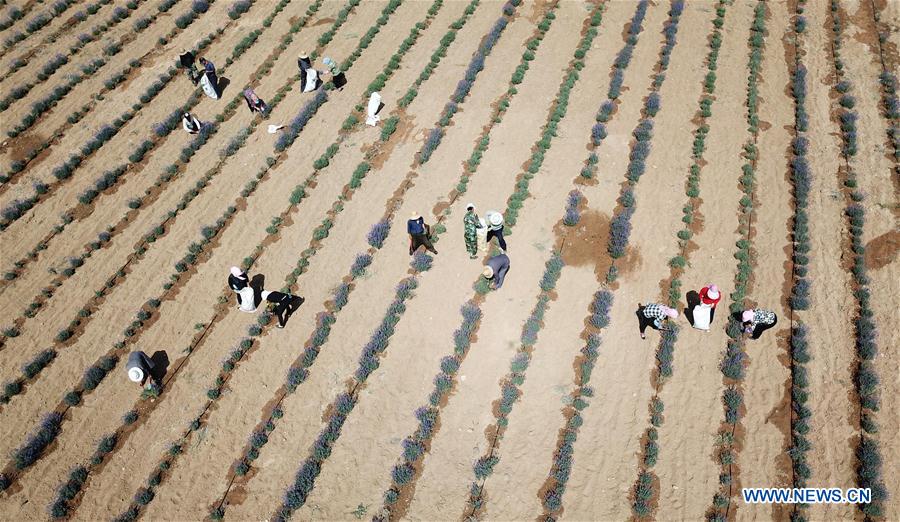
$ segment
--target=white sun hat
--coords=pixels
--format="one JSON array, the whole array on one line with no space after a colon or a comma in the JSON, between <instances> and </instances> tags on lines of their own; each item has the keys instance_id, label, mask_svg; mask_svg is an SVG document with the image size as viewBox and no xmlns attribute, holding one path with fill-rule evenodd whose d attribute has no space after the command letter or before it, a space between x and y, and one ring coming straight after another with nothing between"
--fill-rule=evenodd
<instances>
[{"instance_id":1,"label":"white sun hat","mask_svg":"<svg viewBox=\"0 0 900 522\"><path fill-rule=\"evenodd\" d=\"M128 375L129 379L133 382L137 382L138 383L142 381L144 377L144 372L140 368L136 367L128 368Z\"/></svg>"},{"instance_id":2,"label":"white sun hat","mask_svg":"<svg viewBox=\"0 0 900 522\"><path fill-rule=\"evenodd\" d=\"M487 214L489 214L488 219L491 225L495 226L499 226L503 224L503 217L500 213L495 211L492 211Z\"/></svg>"}]
</instances>

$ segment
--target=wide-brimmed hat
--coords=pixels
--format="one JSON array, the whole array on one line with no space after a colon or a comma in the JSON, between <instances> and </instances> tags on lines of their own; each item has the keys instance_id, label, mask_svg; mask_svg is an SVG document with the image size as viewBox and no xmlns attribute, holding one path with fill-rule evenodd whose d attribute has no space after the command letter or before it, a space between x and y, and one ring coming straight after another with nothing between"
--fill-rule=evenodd
<instances>
[{"instance_id":1,"label":"wide-brimmed hat","mask_svg":"<svg viewBox=\"0 0 900 522\"><path fill-rule=\"evenodd\" d=\"M418 219L422 217L421 214L416 211L413 211L410 216L410 219Z\"/></svg>"},{"instance_id":2,"label":"wide-brimmed hat","mask_svg":"<svg viewBox=\"0 0 900 522\"><path fill-rule=\"evenodd\" d=\"M133 382L141 382L144 377L144 372L140 368L136 367L131 367L133 368L128 369L128 375L129 379Z\"/></svg>"},{"instance_id":3,"label":"wide-brimmed hat","mask_svg":"<svg viewBox=\"0 0 900 522\"><path fill-rule=\"evenodd\" d=\"M309 58L308 54L304 53L302 53L297 57L300 59L307 59Z\"/></svg>"},{"instance_id":4,"label":"wide-brimmed hat","mask_svg":"<svg viewBox=\"0 0 900 522\"><path fill-rule=\"evenodd\" d=\"M747 309L749 310L745 310L742 314L742 321L745 322L749 322L753 320L755 314L753 309Z\"/></svg>"},{"instance_id":5,"label":"wide-brimmed hat","mask_svg":"<svg viewBox=\"0 0 900 522\"><path fill-rule=\"evenodd\" d=\"M483 271L482 274L485 278L492 278L494 274L493 269L491 266L486 266Z\"/></svg>"},{"instance_id":6,"label":"wide-brimmed hat","mask_svg":"<svg viewBox=\"0 0 900 522\"><path fill-rule=\"evenodd\" d=\"M503 217L500 213L496 212L492 212L488 217L489 222L491 225L498 226L503 224Z\"/></svg>"}]
</instances>

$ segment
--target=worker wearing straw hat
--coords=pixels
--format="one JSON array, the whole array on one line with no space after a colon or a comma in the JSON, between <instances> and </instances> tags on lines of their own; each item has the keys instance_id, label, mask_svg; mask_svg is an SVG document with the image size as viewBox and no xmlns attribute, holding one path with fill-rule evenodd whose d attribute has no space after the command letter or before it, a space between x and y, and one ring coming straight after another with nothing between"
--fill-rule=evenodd
<instances>
[{"instance_id":1,"label":"worker wearing straw hat","mask_svg":"<svg viewBox=\"0 0 900 522\"><path fill-rule=\"evenodd\" d=\"M429 225L425 224L423 218L420 213L413 211L407 224L408 233L410 236L410 243L409 254L412 255L418 250L420 246L425 246L425 248L435 254L439 253L434 248L430 238L431 233Z\"/></svg>"},{"instance_id":2,"label":"worker wearing straw hat","mask_svg":"<svg viewBox=\"0 0 900 522\"><path fill-rule=\"evenodd\" d=\"M499 254L489 259L483 271L482 276L489 281L493 280L492 288L496 290L502 286L510 266L510 262L509 257L505 254Z\"/></svg>"},{"instance_id":3,"label":"worker wearing straw hat","mask_svg":"<svg viewBox=\"0 0 900 522\"><path fill-rule=\"evenodd\" d=\"M501 251L505 253L507 250L507 245L503 235L504 222L502 214L493 210L487 212L485 216L488 224L488 228L486 242L490 243L492 238L496 237Z\"/></svg>"},{"instance_id":4,"label":"worker wearing straw hat","mask_svg":"<svg viewBox=\"0 0 900 522\"><path fill-rule=\"evenodd\" d=\"M155 367L153 361L142 351L130 352L126 367L128 378L133 382L141 384L147 381L148 388L155 380L152 375L152 371Z\"/></svg>"}]
</instances>

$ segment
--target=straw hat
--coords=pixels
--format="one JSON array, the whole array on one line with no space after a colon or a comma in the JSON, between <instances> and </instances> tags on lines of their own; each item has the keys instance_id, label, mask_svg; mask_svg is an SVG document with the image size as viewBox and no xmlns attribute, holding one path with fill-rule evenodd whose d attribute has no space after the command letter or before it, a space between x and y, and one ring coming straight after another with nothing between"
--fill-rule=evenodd
<instances>
[{"instance_id":1,"label":"straw hat","mask_svg":"<svg viewBox=\"0 0 900 522\"><path fill-rule=\"evenodd\" d=\"M300 59L307 59L309 58L308 54L304 53L302 53L297 57Z\"/></svg>"},{"instance_id":2,"label":"straw hat","mask_svg":"<svg viewBox=\"0 0 900 522\"><path fill-rule=\"evenodd\" d=\"M412 220L418 219L422 217L421 214L416 211L413 211L411 214L410 219L414 219Z\"/></svg>"},{"instance_id":3,"label":"straw hat","mask_svg":"<svg viewBox=\"0 0 900 522\"><path fill-rule=\"evenodd\" d=\"M484 277L489 279L493 277L494 273L492 267L490 266L486 266L483 271L482 274Z\"/></svg>"},{"instance_id":4,"label":"straw hat","mask_svg":"<svg viewBox=\"0 0 900 522\"><path fill-rule=\"evenodd\" d=\"M140 368L136 367L131 367L133 368L128 369L128 375L129 379L133 382L137 382L138 383L142 381L144 377L144 372Z\"/></svg>"}]
</instances>

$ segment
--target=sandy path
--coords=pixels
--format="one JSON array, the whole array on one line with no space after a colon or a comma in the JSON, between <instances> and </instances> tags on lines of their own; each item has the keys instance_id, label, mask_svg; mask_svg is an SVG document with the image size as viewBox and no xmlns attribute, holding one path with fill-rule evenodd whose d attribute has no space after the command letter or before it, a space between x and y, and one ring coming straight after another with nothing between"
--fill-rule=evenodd
<instances>
[{"instance_id":1,"label":"sandy path","mask_svg":"<svg viewBox=\"0 0 900 522\"><path fill-rule=\"evenodd\" d=\"M122 266L140 238L164 219L186 191L194 188L196 181L206 174L206 170L196 166L215 164L218 159L218 152L232 135L236 134L250 118L245 111L239 110L236 116L220 126L220 130L192 159L185 172L169 185L157 201L132 214L126 227L121 227L108 245L92 255L72 278L64 280L62 286L54 289L55 296L46 302L36 318L25 321L19 337L7 340L6 349L0 352L0 366L11 369L17 368L37 351L36 346L45 341L47 331L55 332L64 327L83 302ZM70 250L73 244L82 247L110 226L119 222L123 214L128 211L126 204L130 198L143 195L183 147L189 143L190 137L176 130L160 149L149 155L143 170L126 175L113 192L96 198L94 212L85 219L73 223L50 246L33 267L0 297L0 307L21 308L45 286L49 286L53 276L46 273L52 267L66 266L66 256L78 253ZM249 52L229 68L228 75L234 78L247 78L258 67ZM170 112L170 107L157 107L146 111L147 118L138 117L142 129L149 128L151 122L161 119ZM268 76L257 91L264 97L284 82L285 76L279 76L277 72ZM211 117L214 110L224 110L224 103L204 98L195 114ZM276 41L287 29L288 21L280 18L280 22L260 45ZM239 38L241 34L228 34L220 48L223 52ZM287 72L293 56L283 57L281 72ZM320 27L306 29L316 35L326 29ZM96 162L103 162L106 156L96 156ZM217 184L215 178L205 190ZM27 350L22 350L22 346L32 346ZM305 10L306 4L296 7ZM149 249L160 246L154 243ZM10 377L3 371L3 378Z\"/></svg>"},{"instance_id":2,"label":"sandy path","mask_svg":"<svg viewBox=\"0 0 900 522\"><path fill-rule=\"evenodd\" d=\"M336 328L316 364L316 368L298 393L288 397L284 404L285 416L279 423L279 435L266 446L266 468L248 485L248 501L230 511L235 517L246 518L268 494L280 496L321 427L320 411L343 386L342 381L355 367L360 346L366 342L393 293L392 287L405 275L408 257L405 251L407 238L402 228L406 216L416 207L427 211L456 185L456 176L439 176L435 173L455 170L447 161L457 164L460 158L452 155L468 148L485 124L486 113L479 109L494 100L507 87L501 82L477 81L443 140L443 144L423 168L395 215L394 230L369 270L371 276L359 283L349 304L342 310L339 324L354 324L353 328ZM521 16L507 28L486 62L485 68L501 78L510 76L515 63L496 61L519 48L534 26ZM410 321L405 316L398 326L389 351L382 361L382 368L371 377L357 407L362 408L377 390L377 383L384 382L384 373L396 358L391 356L391 350L403 351L408 346L419 350L421 339L417 337L415 343L404 343L400 338L410 327L417 336L420 322ZM368 486L359 494L378 502L389 478L388 469L380 466L370 473L366 464L359 474L372 475L365 481L383 481ZM487 32L497 16L496 5L488 4L480 28L472 27L471 43L477 44L481 34ZM452 61L460 66L448 77L447 84L452 86L461 75L474 48L467 45L467 52ZM388 170L395 157L402 165L407 165L417 146L398 156L399 148L383 168ZM395 448L388 447L377 450L383 460L396 458ZM444 253L437 257L433 271L442 265L441 256L453 255L442 242L439 247ZM330 460L320 479L326 481L329 474L344 468L331 466ZM357 241L361 239L374 216L370 215L360 228ZM274 455L291 454L287 463L273 462ZM367 317L354 323L342 317L347 314ZM345 443L341 438L332 457L338 457ZM421 293L431 275L426 273L417 292ZM349 427L363 413L354 413L345 426ZM314 494L328 493L323 481ZM519 6L519 12L529 12L530 3ZM413 300L406 314L416 314ZM330 512L333 517L349 498ZM305 511L305 517L326 515ZM420 93L418 100L427 104L429 100ZM429 128L434 119L420 121ZM446 99L446 92L429 102L436 99ZM422 395L410 393L408 397L417 398ZM395 411L404 413L398 405Z\"/></svg>"},{"instance_id":3,"label":"sandy path","mask_svg":"<svg viewBox=\"0 0 900 522\"><path fill-rule=\"evenodd\" d=\"M131 439L126 449L116 455L110 464L121 458L134 459L129 453L159 441L159 433L166 433L165 441L170 441L205 402L205 389L212 379L205 367L216 366L215 352L199 350L194 352L193 359L203 352L203 357L185 369L168 393L178 397L190 397L200 399L191 412L185 412L180 404L168 403L165 410L151 419L144 431ZM377 40L370 48L372 55L366 55L366 61L359 62L367 68L353 71L360 80L354 86L334 95L330 104L323 107L314 121L330 122L336 127L342 119L337 115L358 98L366 83L365 79L373 76L406 33L413 19L419 19L427 5L407 4L394 15L402 28L395 33L384 31L386 40ZM248 208L240 228L230 228L221 236L222 251L246 253L247 246L263 239L268 218L265 211L274 197L280 199L289 189L285 184L295 182L290 176L278 176L279 169L272 178L281 182L267 184L261 187L259 197L248 202ZM149 343L167 338L167 328L189 329L189 322L208 318L190 310L211 310L214 306L213 296L191 302L186 297L221 283L222 266L227 266L230 260L222 259L206 264L216 270L202 271L183 288L171 311L176 317L163 318L147 339ZM302 149L294 151L284 168L297 168L308 161L309 148L320 149L326 145L324 136L333 135L334 129L311 129L306 131L319 130L322 136L315 134L308 137ZM361 34L382 7L377 4L368 4L347 24L348 34ZM231 330L227 343L216 343L214 335L221 331L228 331L226 321L221 330L217 328L203 343L228 347L235 336L235 329ZM144 462L144 473L151 469L165 442L159 442ZM277 383L275 376L256 373L264 382L254 385L254 389ZM131 480L125 487L129 493L137 488L138 482ZM348 52L341 41L331 49L340 52ZM279 379L282 372L269 360L265 367L275 368ZM105 475L104 480L120 481L121 477ZM238 388L237 384L229 383L229 390ZM347 44L355 44L355 40L348 40ZM229 422L238 422L235 418L229 418ZM174 422L177 427L173 429L169 427ZM105 490L102 484L96 490ZM230 325L240 326L237 322Z\"/></svg>"},{"instance_id":4,"label":"sandy path","mask_svg":"<svg viewBox=\"0 0 900 522\"><path fill-rule=\"evenodd\" d=\"M179 33L167 46L155 48L137 71L132 71L128 80L104 96L104 101L82 121L66 130L65 134L40 163L30 165L26 175L13 180L7 191L0 196L0 206L5 207L13 198L33 196L32 181L40 181L50 186L50 193L42 197L41 202L4 231L5 240L32 245L45 236L59 220L59 215L77 204L77 196L93 185L101 171L117 166L119 162L111 162L109 158L124 159L145 139L150 139L153 134L151 127L185 102L195 88L181 76L175 78L153 99L162 101L166 108L157 113L145 107L114 136L80 165L69 179L58 181L52 174L53 169L67 160L73 149L80 149L99 130L131 107L152 83L173 64L180 49L193 47L198 35L213 34L231 21L225 14L225 3L216 3L186 30ZM112 75L112 71L118 71L137 55L136 49L154 48L156 38L168 31L168 23L160 21L149 28L111 59L104 72L78 85L49 113L34 126L48 135L55 133L59 127L64 126L71 109L83 105L91 93L102 91L104 81ZM229 32L231 45L224 48L229 50L239 39L238 31ZM253 12L267 12L265 5L257 4ZM74 104L73 108L66 106L66 102ZM226 93L230 96L234 93L228 89ZM90 89L86 94L82 89Z\"/></svg>"},{"instance_id":5,"label":"sandy path","mask_svg":"<svg viewBox=\"0 0 900 522\"><path fill-rule=\"evenodd\" d=\"M126 205L130 199L144 196L154 185L160 176L192 138L178 129L174 132L145 157L139 170L133 170L121 178L114 189L100 195L94 201L89 211L82 207L77 213L78 219L67 225L63 233L57 234L44 243L48 246L18 279L8 283L0 297L0 308L25 308L26 302L57 277L47 271L67 267L67 257L81 254L88 243L110 227L118 225L104 251L94 252L83 268L91 267L113 246L124 242L130 252L133 244L152 227L159 223L186 191L194 187L197 180L205 175L207 169L197 166L214 164L216 160L206 163L197 162L199 157L215 158L228 137L238 132L240 125L251 119L240 107L235 117L220 125L220 130L192 160L179 176L163 186L158 197L150 202L146 197L139 211L130 211ZM259 60L248 52L226 69L227 76L235 79L236 84L227 93L234 94L258 67ZM162 98L155 101L134 119L140 124L131 128L133 132L144 131L168 115L172 108ZM278 16L271 28L262 33L254 49L274 47L290 26L289 16ZM226 109L223 102L204 97L192 112L205 121L213 120L215 114ZM243 32L229 31L210 47L210 55L225 54L243 36ZM270 74L266 77L275 79L261 82L255 91L268 100L284 81L284 77L274 77ZM34 242L47 231L27 230L28 240ZM103 156L96 159L100 168L114 166ZM306 27L305 31L322 33L325 27ZM187 80L178 77L175 82L184 81L185 97L190 90ZM94 275L99 276L110 277L108 271ZM298 9L305 9L309 3L305 2ZM17 341L7 340L8 345ZM69 280L63 280L64 287Z\"/></svg>"},{"instance_id":6,"label":"sandy path","mask_svg":"<svg viewBox=\"0 0 900 522\"><path fill-rule=\"evenodd\" d=\"M900 388L900 376L897 371L900 361L896 348L900 345L900 335L893 326L897 319L896 304L900 289L900 264L897 259L897 244L893 249L875 246L884 243L889 236L897 237L896 190L896 174L892 148L887 146L887 122L881 114L881 86L877 79L882 71L877 46L873 39L871 10L868 3L848 2L843 6L851 16L845 25L845 36L841 54L844 58L847 77L852 79L859 117L857 122L859 151L852 161L862 191L866 196L866 223L864 227L864 240L873 262L869 269L871 300L879 335L878 341L879 355L874 361L882 383L881 410L876 414L880 434L878 438L884 463L884 479L890 499L885 503L885 519L892 520L900 519L900 508L896 499L900 493L900 476L888 470L900 468L900 444L891 435L900 430L900 402L893 400ZM865 45L862 41L875 43L874 48Z\"/></svg>"},{"instance_id":7,"label":"sandy path","mask_svg":"<svg viewBox=\"0 0 900 522\"><path fill-rule=\"evenodd\" d=\"M662 520L677 518L702 519L718 487L719 464L714 457L713 449L723 417L721 401L723 387L719 364L728 339L726 332L728 304L724 298L708 333L690 327L686 320L679 321L681 330L674 354L674 373L659 395L665 406L665 422L659 430L659 460L654 470L659 479L658 517ZM684 283L683 291L698 291L709 282L717 282L724 297L734 290L735 244L740 238L738 203L743 195L738 182L743 162L742 147L748 136L745 111L732 110L724 103L714 103L707 123L710 127L704 158L708 163L700 173L700 196L703 201L699 208L701 231L692 237L699 250L689 255L689 265L681 278ZM748 41L755 5L749 2L741 2L728 9L723 30L723 44L720 50L719 68L733 72L721 77L716 84L717 100L739 100L746 96ZM775 339L771 335L768 341L770 349L774 349ZM669 240L678 243L675 235Z\"/></svg>"},{"instance_id":8,"label":"sandy path","mask_svg":"<svg viewBox=\"0 0 900 522\"><path fill-rule=\"evenodd\" d=\"M300 513L305 517L328 518L346 514L359 504L370 505L376 513L384 492L391 484L390 469L400 456L400 440L414 431L417 423L413 413L427 395L440 358L448 353L447 347L460 318L454 312L472 293L469 283L476 261L466 265L452 264L439 257L431 271L422 276L418 295L424 299L411 302L393 338L394 351L384 358L376 379L370 380L354 415L350 417L307 505ZM495 165L500 158L509 163L524 153L522 146L539 136L541 111L527 111L536 99L544 99L550 90L544 78L536 74L529 74L523 83L517 86L519 90L503 120L491 133L491 145L471 183L475 184L469 194L480 200L482 194L498 192L486 186L512 182L483 174L503 170L512 176L516 171ZM569 54L565 46L571 43L565 29L577 26L586 13L581 7L573 4L557 11L558 20L554 22L537 52L529 72L564 70ZM425 179L409 194L407 207L440 199L451 188L447 181ZM442 253L456 258L464 255L460 233L455 233L466 198L454 202L448 227L452 229L440 244ZM448 171L466 152L466 148L444 148L444 157L435 157L437 168ZM495 96L504 85L501 80L474 94L471 107L486 107L491 101L484 94ZM524 24L516 26L522 31L508 35L509 44L520 45L526 35L530 35L533 25ZM507 78L517 60L509 59L500 68L492 67L495 79ZM470 127L469 121L484 115L462 113L456 124ZM515 46L493 51L500 57L515 58ZM354 454L354 449L363 446L376 449L364 455ZM346 469L355 469L359 480L347 481ZM375 431L370 428L374 421L386 428ZM437 308L449 311L443 317L434 315ZM522 5L519 12L526 15L532 6ZM422 336L422 324L428 324L428 336ZM536 136L522 135L526 128ZM434 280L444 282L436 290ZM404 255L401 249L393 255Z\"/></svg>"},{"instance_id":9,"label":"sandy path","mask_svg":"<svg viewBox=\"0 0 900 522\"><path fill-rule=\"evenodd\" d=\"M195 212L187 214L175 224L165 238L158 242L158 250L148 254L145 260L160 273L152 277L150 272L142 271L139 277L127 278L110 293L104 306L76 344L63 350L55 364L45 370L46 378L35 384L44 387L55 387L57 391L50 392L51 396L60 394L62 389L73 383L81 370L107 349L108 343L119 336L117 328L110 332L109 324L122 324L143 300L158 293L157 287L147 287L147 282L160 279L171 270L174 259L158 259L161 255L170 258L183 255L184 244L168 244L176 240L185 243L196 238L199 225L209 222L222 211L221 205L215 203L215 198L223 199L226 194L234 194L242 185L244 180L237 172L255 172L256 166L248 168L250 159L257 165L264 160L264 156L253 150L252 146L233 158L222 178L227 181L218 189L222 192L207 191L200 197L213 198L208 204L194 206ZM86 435L88 428L98 431L97 438L104 433L103 426L94 426L95 418L109 418L117 423L120 416L134 400L136 390L126 387L127 383L117 381L124 388L115 394L119 401L105 400L96 393L86 399L84 406L69 413L87 412L91 417L79 420L89 426L66 433ZM26 408L41 410L45 407L37 390L33 390L18 402L13 402L3 413L13 418L24 420L35 416L39 413ZM286 56L281 65L281 76L286 77L295 70L294 58L301 48L313 46L317 33L313 32L298 37L293 52ZM164 324L165 334L162 338L150 339L146 346L171 347L172 335L190 337L193 323L172 326ZM283 102L272 117L283 115L293 116L308 97L295 96L292 100ZM221 271L213 264L216 284L206 280L206 288L219 288ZM355 44L355 39L341 44L335 44L333 49L341 52ZM166 317L167 320L180 317L187 323L191 318L189 313L176 314ZM285 192L286 188L274 186L269 193L270 198ZM14 426L10 423L9 429L23 432L31 426L23 424ZM191 294L189 286L178 297L184 301ZM105 408L108 413L105 417L99 415L99 408ZM351 28L358 18L352 16L348 22ZM22 435L17 435L9 443L18 443ZM315 146L317 142L313 141L302 148ZM208 299L212 300L215 295L207 291ZM94 347L78 350L78 345ZM94 443L89 440L85 443L91 448ZM369 26L369 22L357 22ZM270 149L267 141L264 149ZM202 285L193 293L201 291ZM265 226L256 226L257 231ZM280 75L277 67L275 76ZM235 233L241 235L241 228ZM226 240L220 234L220 241Z\"/></svg>"},{"instance_id":10,"label":"sandy path","mask_svg":"<svg viewBox=\"0 0 900 522\"><path fill-rule=\"evenodd\" d=\"M811 360L808 364L811 418L809 437L812 447L808 457L812 473L809 485L827 487L851 487L855 485L854 441L858 434L855 390L852 373L856 360L851 319L854 311L846 305L853 302L850 286L850 277L842 260L842 241L847 240L843 213L844 203L837 174L840 163L840 141L837 124L831 121L831 104L807 103L809 114L809 157L812 179L809 208L812 249L810 256L809 275L812 285L810 310L793 314L809 326ZM827 3L810 3L807 9L808 28L803 44L808 53L802 58L807 68L808 100L828 100L833 68L830 52L831 27ZM846 518L853 515L853 505L819 504L810 506L809 515L814 520Z\"/></svg>"},{"instance_id":11,"label":"sandy path","mask_svg":"<svg viewBox=\"0 0 900 522\"><path fill-rule=\"evenodd\" d=\"M219 500L227 488L232 464L277 387L283 380L286 369L297 355L314 322L314 315L351 262L355 251L346 247L350 244L363 246L372 206L378 207L390 196L393 186L402 179L403 170L397 169L369 173L360 192L347 203L320 252L312 259L308 272L300 278L301 293L308 302L291 319L288 336L276 333L261 340L260 353L246 364L246 371L234 376L229 385L234 390L256 389L265 391L249 401L244 393L226 395L216 408L227 414L227 427L210 423L205 439L182 458L171 479L160 492L167 502L153 506L149 515L195 518L206 513L209 505ZM395 99L406 90L421 70L422 58L431 54L451 21L459 16L466 4L446 5L428 31L422 35L409 59L382 90L384 99ZM273 255L263 255L257 264L259 273L265 274L270 287L278 287L296 259L298 248L284 248L285 245L300 245L309 242L309 228L300 225L299 221L282 230L280 239L266 250ZM420 96L446 96L452 78L459 74L456 68L448 65L446 69L438 68L433 79L420 92ZM354 139L332 162L332 168L341 173L351 172L362 156ZM226 342L241 336L247 322L246 317L226 317L213 334L215 339L222 338ZM438 104L408 108L410 116L429 121L437 118ZM408 163L417 146L414 142L394 150L392 157L397 166ZM470 52L477 39L468 39L457 49L453 48L443 64L452 64L451 59L462 55L460 51ZM188 493L185 485L200 480L210 485L207 491ZM330 190L321 197L322 208L312 213L312 219L325 212L333 198ZM493 12L478 14L480 24L490 23ZM368 319L364 312L349 319L353 325ZM274 437L287 435L280 423ZM333 196L337 197L343 185L336 182ZM378 129L366 129L365 134L372 138ZM262 464L268 459L265 452L258 462ZM280 497L280 491L275 491L269 500ZM218 466L210 466L209 462L219 462ZM334 181L345 181L338 177Z\"/></svg>"},{"instance_id":12,"label":"sandy path","mask_svg":"<svg viewBox=\"0 0 900 522\"><path fill-rule=\"evenodd\" d=\"M636 331L634 311L638 303L655 301L660 292L658 282L669 274L665 261L677 252L674 236L680 223L676 220L660 222L658 216L678 215L683 199L669 195L682 193L684 180L690 163L691 123L695 108L693 103L680 103L679 100L695 100L700 92L704 54L696 51L704 46L714 11L708 6L692 6L688 3L679 23L678 44L674 49L667 79L660 94L663 108L657 117L647 171L636 187L637 210L633 218L632 247L638 254L634 273L622 268L610 324L603 334L604 340L592 379L596 392L574 448L575 461L567 489L571 491L593 491L593 495L567 496L564 516L575 519L626 518L632 513L628 496L637 475L639 440L647 421L646 405L652 392L648 377L654 366L654 353L657 337L651 333L643 343ZM598 197L591 198L591 207L608 214L614 206L627 161L627 154L622 153L618 168L601 173L600 177L613 183L600 182ZM656 60L660 43L656 25L650 23L647 30L656 32L652 50L643 54L636 52L631 68L644 75ZM639 118L636 109L628 128L615 131L610 125L610 140L615 134L626 152L631 131ZM606 393L612 382L620 385L614 397L625 398L615 401ZM598 447L610 448L610 452L596 453ZM636 88L644 96L647 88Z\"/></svg>"},{"instance_id":13,"label":"sandy path","mask_svg":"<svg viewBox=\"0 0 900 522\"><path fill-rule=\"evenodd\" d=\"M785 153L792 139L788 129L793 125L793 109L790 98L784 94L790 78L781 42L786 32L791 31L786 5L778 3L769 3L766 24L768 32L761 70L759 117L761 121L758 144L757 177L753 243L756 256L753 285L749 294L753 301L775 312L782 320L779 326L755 342L746 342L745 347L751 363L747 368L744 383L745 414L741 421L746 433L739 459L741 482L746 487L788 487L791 480L790 463L785 453L789 442L790 405L785 398L785 390L790 381L790 373L786 365L788 349L789 311L783 290L790 249L787 224L791 202ZM768 520L773 518L772 506L740 503L736 515L739 520Z\"/></svg>"}]
</instances>

